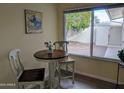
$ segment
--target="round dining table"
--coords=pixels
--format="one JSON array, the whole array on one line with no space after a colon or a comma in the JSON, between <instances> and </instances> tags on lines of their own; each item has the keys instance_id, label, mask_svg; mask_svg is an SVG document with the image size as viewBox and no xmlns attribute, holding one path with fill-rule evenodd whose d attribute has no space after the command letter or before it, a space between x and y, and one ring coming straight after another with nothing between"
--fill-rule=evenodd
<instances>
[{"instance_id":1,"label":"round dining table","mask_svg":"<svg viewBox=\"0 0 124 93\"><path fill-rule=\"evenodd\" d=\"M41 50L37 51L35 54L34 52L34 57L41 60L47 60L49 67L49 86L51 89L55 88L55 77L56 63L60 60L67 56L65 51L61 50L53 50L52 53L48 53L50 52L47 50Z\"/></svg>"}]
</instances>

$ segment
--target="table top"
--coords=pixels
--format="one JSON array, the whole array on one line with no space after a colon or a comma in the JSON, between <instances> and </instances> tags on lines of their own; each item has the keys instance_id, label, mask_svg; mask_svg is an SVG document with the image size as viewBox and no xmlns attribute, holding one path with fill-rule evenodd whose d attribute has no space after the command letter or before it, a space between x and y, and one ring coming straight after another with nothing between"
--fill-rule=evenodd
<instances>
[{"instance_id":1,"label":"table top","mask_svg":"<svg viewBox=\"0 0 124 93\"><path fill-rule=\"evenodd\" d=\"M67 56L66 54L65 56L65 51L61 50L53 50L53 52L51 53L48 52L48 50L41 50L37 52L34 54L34 56L35 58L47 60L53 60L63 58Z\"/></svg>"}]
</instances>

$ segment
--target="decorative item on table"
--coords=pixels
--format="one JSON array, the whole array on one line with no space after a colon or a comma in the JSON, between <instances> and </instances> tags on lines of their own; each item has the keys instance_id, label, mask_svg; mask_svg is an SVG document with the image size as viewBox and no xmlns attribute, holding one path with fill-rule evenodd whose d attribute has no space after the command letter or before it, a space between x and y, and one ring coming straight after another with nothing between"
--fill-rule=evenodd
<instances>
[{"instance_id":1,"label":"decorative item on table","mask_svg":"<svg viewBox=\"0 0 124 93\"><path fill-rule=\"evenodd\" d=\"M52 54L53 50L52 48L53 46L51 42L51 41L47 42L44 43L48 49L48 54Z\"/></svg>"},{"instance_id":2,"label":"decorative item on table","mask_svg":"<svg viewBox=\"0 0 124 93\"><path fill-rule=\"evenodd\" d=\"M124 48L120 50L119 49L117 56L120 58L121 62L124 62Z\"/></svg>"}]
</instances>

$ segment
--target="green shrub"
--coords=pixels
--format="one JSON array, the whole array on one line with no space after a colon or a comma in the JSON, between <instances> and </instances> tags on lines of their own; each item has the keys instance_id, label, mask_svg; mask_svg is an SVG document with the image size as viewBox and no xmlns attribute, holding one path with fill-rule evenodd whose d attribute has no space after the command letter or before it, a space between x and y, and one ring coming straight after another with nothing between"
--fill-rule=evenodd
<instances>
[{"instance_id":1,"label":"green shrub","mask_svg":"<svg viewBox=\"0 0 124 93\"><path fill-rule=\"evenodd\" d=\"M123 63L124 61L124 49L120 50L119 50L117 55Z\"/></svg>"},{"instance_id":2,"label":"green shrub","mask_svg":"<svg viewBox=\"0 0 124 93\"><path fill-rule=\"evenodd\" d=\"M83 29L83 30L87 28L88 26L89 28L91 17L91 13L89 10L88 12L84 12L74 13L65 14L66 18L66 22L65 27L67 30L75 30L79 31Z\"/></svg>"}]
</instances>

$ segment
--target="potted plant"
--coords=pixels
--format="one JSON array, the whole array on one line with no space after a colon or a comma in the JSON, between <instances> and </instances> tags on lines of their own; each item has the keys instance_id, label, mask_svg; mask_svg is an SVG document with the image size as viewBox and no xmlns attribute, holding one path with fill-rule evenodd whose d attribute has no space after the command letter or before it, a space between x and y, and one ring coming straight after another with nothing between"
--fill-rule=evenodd
<instances>
[{"instance_id":1,"label":"potted plant","mask_svg":"<svg viewBox=\"0 0 124 93\"><path fill-rule=\"evenodd\" d=\"M123 63L124 61L124 48L120 50L119 50L117 55Z\"/></svg>"}]
</instances>

